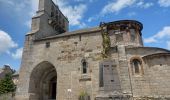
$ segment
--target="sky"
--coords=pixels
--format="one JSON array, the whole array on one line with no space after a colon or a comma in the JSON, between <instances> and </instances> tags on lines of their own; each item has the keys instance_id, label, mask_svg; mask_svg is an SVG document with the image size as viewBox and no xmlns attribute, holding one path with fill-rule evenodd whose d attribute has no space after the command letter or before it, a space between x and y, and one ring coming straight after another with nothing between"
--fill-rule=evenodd
<instances>
[{"instance_id":1,"label":"sky","mask_svg":"<svg viewBox=\"0 0 170 100\"><path fill-rule=\"evenodd\" d=\"M143 24L144 28L142 31L142 35L145 46L157 47L161 48L170 49L170 0L53 0L59 7L60 9L69 20L69 31L98 26L100 22L108 22L127 19L140 21ZM19 70L21 61L23 48L24 44L25 36L30 31L31 19L37 10L38 6L38 0L0 0L0 67L6 64L11 66L14 69Z\"/></svg>"}]
</instances>

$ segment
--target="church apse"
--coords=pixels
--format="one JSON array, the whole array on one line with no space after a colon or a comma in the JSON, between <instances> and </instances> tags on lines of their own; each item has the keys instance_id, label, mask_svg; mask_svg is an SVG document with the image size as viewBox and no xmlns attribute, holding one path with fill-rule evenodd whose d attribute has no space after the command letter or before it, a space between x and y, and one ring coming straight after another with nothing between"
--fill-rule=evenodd
<instances>
[{"instance_id":1,"label":"church apse","mask_svg":"<svg viewBox=\"0 0 170 100\"><path fill-rule=\"evenodd\" d=\"M143 26L140 22L133 20L119 20L121 21L117 21L106 23L108 32L110 37L111 47L114 47L118 45L132 46L133 47L143 46L142 38L142 34L141 32L143 28Z\"/></svg>"}]
</instances>

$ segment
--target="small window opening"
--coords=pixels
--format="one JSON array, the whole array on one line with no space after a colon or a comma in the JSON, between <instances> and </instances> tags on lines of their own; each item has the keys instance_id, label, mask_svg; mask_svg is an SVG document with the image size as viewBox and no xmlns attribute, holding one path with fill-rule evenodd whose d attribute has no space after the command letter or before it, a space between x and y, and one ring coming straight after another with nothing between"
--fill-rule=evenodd
<instances>
[{"instance_id":1,"label":"small window opening","mask_svg":"<svg viewBox=\"0 0 170 100\"><path fill-rule=\"evenodd\" d=\"M46 42L46 48L49 48L50 46L50 42Z\"/></svg>"},{"instance_id":2,"label":"small window opening","mask_svg":"<svg viewBox=\"0 0 170 100\"><path fill-rule=\"evenodd\" d=\"M132 42L134 42L136 38L136 36L135 29L130 29L131 39Z\"/></svg>"},{"instance_id":3,"label":"small window opening","mask_svg":"<svg viewBox=\"0 0 170 100\"><path fill-rule=\"evenodd\" d=\"M134 72L138 74L139 72L140 74L141 62L138 60L137 59L133 60L133 62Z\"/></svg>"},{"instance_id":4,"label":"small window opening","mask_svg":"<svg viewBox=\"0 0 170 100\"><path fill-rule=\"evenodd\" d=\"M104 87L104 83L103 74L103 64L101 64L100 67L99 72L100 70L99 77L99 85L100 87Z\"/></svg>"},{"instance_id":5,"label":"small window opening","mask_svg":"<svg viewBox=\"0 0 170 100\"><path fill-rule=\"evenodd\" d=\"M83 58L82 63L82 73L85 74L87 73L87 63Z\"/></svg>"},{"instance_id":6,"label":"small window opening","mask_svg":"<svg viewBox=\"0 0 170 100\"><path fill-rule=\"evenodd\" d=\"M81 35L79 35L79 41L81 41Z\"/></svg>"},{"instance_id":7,"label":"small window opening","mask_svg":"<svg viewBox=\"0 0 170 100\"><path fill-rule=\"evenodd\" d=\"M51 17L54 17L54 12L51 12Z\"/></svg>"},{"instance_id":8,"label":"small window opening","mask_svg":"<svg viewBox=\"0 0 170 100\"><path fill-rule=\"evenodd\" d=\"M54 6L51 6L51 17L54 17L54 13L55 11L54 8L55 10Z\"/></svg>"}]
</instances>

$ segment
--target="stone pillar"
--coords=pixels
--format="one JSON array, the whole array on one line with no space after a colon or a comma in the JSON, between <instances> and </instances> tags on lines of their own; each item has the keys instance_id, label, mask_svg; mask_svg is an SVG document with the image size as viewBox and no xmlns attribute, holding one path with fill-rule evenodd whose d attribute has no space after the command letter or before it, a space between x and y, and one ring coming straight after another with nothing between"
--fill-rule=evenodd
<instances>
[{"instance_id":1,"label":"stone pillar","mask_svg":"<svg viewBox=\"0 0 170 100\"><path fill-rule=\"evenodd\" d=\"M128 62L126 55L125 46L124 45L120 45L118 46L117 46L119 58L117 59L119 59L119 63L120 77L120 81L122 93L128 95L132 95L132 89L130 76Z\"/></svg>"}]
</instances>

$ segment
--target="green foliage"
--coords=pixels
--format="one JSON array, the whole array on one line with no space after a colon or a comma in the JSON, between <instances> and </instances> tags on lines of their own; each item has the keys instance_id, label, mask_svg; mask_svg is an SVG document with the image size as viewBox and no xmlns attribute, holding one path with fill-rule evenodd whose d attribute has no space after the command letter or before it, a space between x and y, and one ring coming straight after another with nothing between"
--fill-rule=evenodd
<instances>
[{"instance_id":1,"label":"green foliage","mask_svg":"<svg viewBox=\"0 0 170 100\"><path fill-rule=\"evenodd\" d=\"M88 93L84 91L83 90L80 94L80 96L84 96L88 95Z\"/></svg>"},{"instance_id":2,"label":"green foliage","mask_svg":"<svg viewBox=\"0 0 170 100\"><path fill-rule=\"evenodd\" d=\"M110 50L111 44L109 34L107 31L107 29L103 28L106 26L102 25L101 27L102 31L101 33L102 33L103 42L102 46L103 44L103 48L102 57L104 58L108 58L108 51Z\"/></svg>"},{"instance_id":3,"label":"green foliage","mask_svg":"<svg viewBox=\"0 0 170 100\"><path fill-rule=\"evenodd\" d=\"M4 78L1 80L0 81L0 94L6 94L4 93L14 92L16 88L16 87L12 80L12 74L6 74Z\"/></svg>"},{"instance_id":4,"label":"green foliage","mask_svg":"<svg viewBox=\"0 0 170 100\"><path fill-rule=\"evenodd\" d=\"M82 91L79 96L79 100L90 100L90 97L86 91Z\"/></svg>"}]
</instances>

